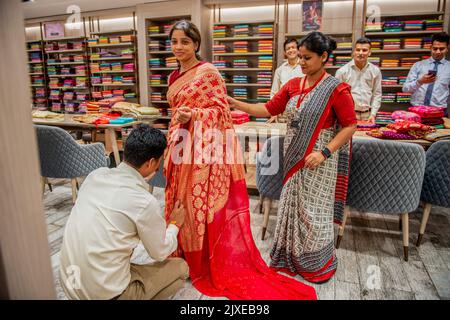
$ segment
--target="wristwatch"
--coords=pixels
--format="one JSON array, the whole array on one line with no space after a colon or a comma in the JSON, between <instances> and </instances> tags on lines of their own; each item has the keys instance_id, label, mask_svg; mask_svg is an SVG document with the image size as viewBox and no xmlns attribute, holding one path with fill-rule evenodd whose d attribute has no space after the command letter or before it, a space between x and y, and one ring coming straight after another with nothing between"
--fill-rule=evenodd
<instances>
[{"instance_id":1,"label":"wristwatch","mask_svg":"<svg viewBox=\"0 0 450 320\"><path fill-rule=\"evenodd\" d=\"M330 150L326 147L324 147L321 152L322 154L325 158L326 159L330 158L332 154Z\"/></svg>"}]
</instances>

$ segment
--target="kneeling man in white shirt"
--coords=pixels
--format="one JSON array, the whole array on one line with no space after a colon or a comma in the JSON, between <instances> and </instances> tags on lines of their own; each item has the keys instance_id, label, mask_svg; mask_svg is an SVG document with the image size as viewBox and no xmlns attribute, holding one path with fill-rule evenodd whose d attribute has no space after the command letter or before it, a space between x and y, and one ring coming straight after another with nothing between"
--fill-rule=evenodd
<instances>
[{"instance_id":1,"label":"kneeling man in white shirt","mask_svg":"<svg viewBox=\"0 0 450 320\"><path fill-rule=\"evenodd\" d=\"M177 203L168 223L164 219L157 200L149 191L148 179L158 170L167 142L162 132L145 125L141 125L130 133L124 148L124 160L116 169L100 168L88 175L81 187L76 201L66 225L60 257L60 281L66 295L70 299L166 299L180 289L189 275L187 262L179 258L167 258L177 247L177 235L184 221L185 212L183 206ZM144 265L132 264L130 260L133 252L140 241L155 263Z\"/></svg>"}]
</instances>

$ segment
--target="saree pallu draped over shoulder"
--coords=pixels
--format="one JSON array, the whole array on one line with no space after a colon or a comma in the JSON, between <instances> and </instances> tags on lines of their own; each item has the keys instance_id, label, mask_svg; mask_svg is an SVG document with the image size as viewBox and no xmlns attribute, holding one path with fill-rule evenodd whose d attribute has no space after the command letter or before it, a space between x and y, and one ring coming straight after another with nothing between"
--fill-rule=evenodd
<instances>
[{"instance_id":1,"label":"saree pallu draped over shoulder","mask_svg":"<svg viewBox=\"0 0 450 320\"><path fill-rule=\"evenodd\" d=\"M192 283L202 293L209 296L223 296L234 299L316 299L316 293L312 287L279 274L269 268L263 260L254 242L250 228L249 201L245 181L241 151L233 127L232 120L227 100L225 83L213 65L205 63L184 73L170 84L167 96L174 115L179 107L184 106L190 107L193 115L187 124L181 125L172 120L168 136L168 147L165 153L164 171L167 180L165 213L168 220L176 201L181 199L186 211L185 222L179 233L179 248L173 255L185 258L189 266Z\"/></svg>"},{"instance_id":2,"label":"saree pallu draped over shoulder","mask_svg":"<svg viewBox=\"0 0 450 320\"><path fill-rule=\"evenodd\" d=\"M283 191L281 195L273 246L271 252L271 267L285 272L292 275L299 274L308 281L318 283L329 280L337 270L337 259L335 254L333 222L340 224L342 220L347 191L351 141L347 143L315 169L304 168L305 159L310 153L321 150L328 145L336 135L339 129L337 125L331 128L323 129L323 125L333 105L333 92L344 88L335 77L329 76L323 80L310 92L306 95L299 105L299 96L292 97L285 108L288 120L288 128L284 144L284 171L285 175Z\"/></svg>"}]
</instances>

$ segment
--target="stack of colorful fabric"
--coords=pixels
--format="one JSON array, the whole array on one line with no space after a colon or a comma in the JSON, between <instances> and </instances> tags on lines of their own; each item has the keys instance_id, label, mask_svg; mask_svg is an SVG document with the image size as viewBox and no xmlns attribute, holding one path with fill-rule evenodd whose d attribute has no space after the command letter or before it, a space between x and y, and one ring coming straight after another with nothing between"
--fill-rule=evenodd
<instances>
[{"instance_id":1,"label":"stack of colorful fabric","mask_svg":"<svg viewBox=\"0 0 450 320\"><path fill-rule=\"evenodd\" d=\"M382 48L382 41L384 40L377 38L375 38L371 40L371 49L372 51L381 50Z\"/></svg>"},{"instance_id":2,"label":"stack of colorful fabric","mask_svg":"<svg viewBox=\"0 0 450 320\"><path fill-rule=\"evenodd\" d=\"M125 76L121 77L122 79L122 83L125 84L133 84L135 83L135 79L134 76Z\"/></svg>"},{"instance_id":3,"label":"stack of colorful fabric","mask_svg":"<svg viewBox=\"0 0 450 320\"><path fill-rule=\"evenodd\" d=\"M44 83L44 77L42 75L38 75L36 76L32 76L31 79L32 84L37 85L43 85Z\"/></svg>"},{"instance_id":4,"label":"stack of colorful fabric","mask_svg":"<svg viewBox=\"0 0 450 320\"><path fill-rule=\"evenodd\" d=\"M176 58L174 57L168 57L165 59L166 67L169 68L178 68L178 64Z\"/></svg>"},{"instance_id":5,"label":"stack of colorful fabric","mask_svg":"<svg viewBox=\"0 0 450 320\"><path fill-rule=\"evenodd\" d=\"M401 64L400 62L401 67L412 67L416 62L420 61L420 58L416 57L408 57L404 58L401 58Z\"/></svg>"},{"instance_id":6,"label":"stack of colorful fabric","mask_svg":"<svg viewBox=\"0 0 450 320\"><path fill-rule=\"evenodd\" d=\"M384 59L383 61L382 59L381 66L383 68L394 68L399 66L399 60L397 59Z\"/></svg>"},{"instance_id":7,"label":"stack of colorful fabric","mask_svg":"<svg viewBox=\"0 0 450 320\"><path fill-rule=\"evenodd\" d=\"M119 62L112 62L111 65L111 71L120 71L124 70L122 68L122 64ZM135 68L131 69L132 70Z\"/></svg>"},{"instance_id":8,"label":"stack of colorful fabric","mask_svg":"<svg viewBox=\"0 0 450 320\"><path fill-rule=\"evenodd\" d=\"M35 62L40 62L42 61L41 54L40 52L31 52L30 55L30 61Z\"/></svg>"},{"instance_id":9,"label":"stack of colorful fabric","mask_svg":"<svg viewBox=\"0 0 450 320\"><path fill-rule=\"evenodd\" d=\"M136 93L131 91L128 91L124 93L123 97L126 99L131 99L136 98Z\"/></svg>"},{"instance_id":10,"label":"stack of colorful fabric","mask_svg":"<svg viewBox=\"0 0 450 320\"><path fill-rule=\"evenodd\" d=\"M216 38L226 37L227 35L227 27L224 25L215 25L213 29L213 37Z\"/></svg>"},{"instance_id":11,"label":"stack of colorful fabric","mask_svg":"<svg viewBox=\"0 0 450 320\"><path fill-rule=\"evenodd\" d=\"M334 66L335 62L335 58L334 54L330 54L329 57L328 61L326 62L325 67L329 67Z\"/></svg>"},{"instance_id":12,"label":"stack of colorful fabric","mask_svg":"<svg viewBox=\"0 0 450 320\"><path fill-rule=\"evenodd\" d=\"M233 88L233 95L236 99L241 100L245 100L249 97L248 96L247 88Z\"/></svg>"},{"instance_id":13,"label":"stack of colorful fabric","mask_svg":"<svg viewBox=\"0 0 450 320\"><path fill-rule=\"evenodd\" d=\"M383 25L383 31L386 32L400 32L403 30L403 26L402 22L395 20L391 21L385 21Z\"/></svg>"},{"instance_id":14,"label":"stack of colorful fabric","mask_svg":"<svg viewBox=\"0 0 450 320\"><path fill-rule=\"evenodd\" d=\"M249 25L247 24L238 24L233 27L234 35L236 37L246 37L250 36L249 31Z\"/></svg>"},{"instance_id":15,"label":"stack of colorful fabric","mask_svg":"<svg viewBox=\"0 0 450 320\"><path fill-rule=\"evenodd\" d=\"M233 75L232 82L234 83L243 84L247 84L249 79L248 80L248 76L244 75Z\"/></svg>"},{"instance_id":16,"label":"stack of colorful fabric","mask_svg":"<svg viewBox=\"0 0 450 320\"><path fill-rule=\"evenodd\" d=\"M445 109L436 107L430 106L412 106L414 107L409 107L408 110L417 114L421 117L422 121L423 124L432 125L440 125L444 123L443 116L444 118L444 110Z\"/></svg>"},{"instance_id":17,"label":"stack of colorful fabric","mask_svg":"<svg viewBox=\"0 0 450 320\"><path fill-rule=\"evenodd\" d=\"M110 37L109 38L109 43L112 44L119 44L121 41L119 36L112 36ZM126 42L125 40L124 42Z\"/></svg>"},{"instance_id":18,"label":"stack of colorful fabric","mask_svg":"<svg viewBox=\"0 0 450 320\"><path fill-rule=\"evenodd\" d=\"M227 83L231 82L230 81L230 76L224 72L220 72L220 74L223 80Z\"/></svg>"},{"instance_id":19,"label":"stack of colorful fabric","mask_svg":"<svg viewBox=\"0 0 450 320\"><path fill-rule=\"evenodd\" d=\"M401 39L399 38L392 38L388 39L383 39L383 49L386 50L397 50L401 49Z\"/></svg>"},{"instance_id":20,"label":"stack of colorful fabric","mask_svg":"<svg viewBox=\"0 0 450 320\"><path fill-rule=\"evenodd\" d=\"M256 35L259 36L265 36L269 37L273 36L273 25L271 24L261 24L256 27Z\"/></svg>"},{"instance_id":21,"label":"stack of colorful fabric","mask_svg":"<svg viewBox=\"0 0 450 320\"><path fill-rule=\"evenodd\" d=\"M150 77L150 84L153 85L158 85L163 84L163 78L162 74L151 74Z\"/></svg>"},{"instance_id":22,"label":"stack of colorful fabric","mask_svg":"<svg viewBox=\"0 0 450 320\"><path fill-rule=\"evenodd\" d=\"M245 123L250 121L249 115L246 113L238 110L234 110L230 112L232 117L233 124L240 124Z\"/></svg>"},{"instance_id":23,"label":"stack of colorful fabric","mask_svg":"<svg viewBox=\"0 0 450 320\"><path fill-rule=\"evenodd\" d=\"M397 92L396 97L396 101L399 103L410 103L411 97L411 93Z\"/></svg>"},{"instance_id":24,"label":"stack of colorful fabric","mask_svg":"<svg viewBox=\"0 0 450 320\"><path fill-rule=\"evenodd\" d=\"M426 37L424 38L423 39L423 46L421 46L425 49L431 49L432 43L432 38L430 37Z\"/></svg>"},{"instance_id":25,"label":"stack of colorful fabric","mask_svg":"<svg viewBox=\"0 0 450 320\"><path fill-rule=\"evenodd\" d=\"M60 100L61 98L61 92L60 90L56 90L54 89L50 91L49 99L52 100Z\"/></svg>"},{"instance_id":26,"label":"stack of colorful fabric","mask_svg":"<svg viewBox=\"0 0 450 320\"><path fill-rule=\"evenodd\" d=\"M258 68L271 69L273 68L273 57L271 56L259 56L258 59Z\"/></svg>"},{"instance_id":27,"label":"stack of colorful fabric","mask_svg":"<svg viewBox=\"0 0 450 320\"><path fill-rule=\"evenodd\" d=\"M352 50L352 43L350 42L338 42L337 45L337 50Z\"/></svg>"},{"instance_id":28,"label":"stack of colorful fabric","mask_svg":"<svg viewBox=\"0 0 450 320\"><path fill-rule=\"evenodd\" d=\"M157 68L164 67L164 63L162 58L150 58L149 61L149 65L150 69L153 68Z\"/></svg>"},{"instance_id":29,"label":"stack of colorful fabric","mask_svg":"<svg viewBox=\"0 0 450 320\"><path fill-rule=\"evenodd\" d=\"M156 25L153 25L148 27L148 31L150 35L155 34L159 34L160 32L160 26Z\"/></svg>"},{"instance_id":30,"label":"stack of colorful fabric","mask_svg":"<svg viewBox=\"0 0 450 320\"><path fill-rule=\"evenodd\" d=\"M415 31L422 30L423 28L423 20L408 20L404 22L404 30L407 31Z\"/></svg>"},{"instance_id":31,"label":"stack of colorful fabric","mask_svg":"<svg viewBox=\"0 0 450 320\"><path fill-rule=\"evenodd\" d=\"M422 39L420 38L405 38L404 41L404 49L418 49L422 48Z\"/></svg>"},{"instance_id":32,"label":"stack of colorful fabric","mask_svg":"<svg viewBox=\"0 0 450 320\"><path fill-rule=\"evenodd\" d=\"M392 130L397 133L411 135L415 139L423 139L426 134L430 133L435 131L436 129L430 126L416 122L412 121L404 120L399 120L394 123L388 124L387 128Z\"/></svg>"},{"instance_id":33,"label":"stack of colorful fabric","mask_svg":"<svg viewBox=\"0 0 450 320\"><path fill-rule=\"evenodd\" d=\"M365 31L368 32L380 32L382 31L383 23L381 22L367 22L367 23L365 27Z\"/></svg>"},{"instance_id":34,"label":"stack of colorful fabric","mask_svg":"<svg viewBox=\"0 0 450 320\"><path fill-rule=\"evenodd\" d=\"M398 83L398 77L396 76L383 76L382 79L382 85L397 85Z\"/></svg>"},{"instance_id":35,"label":"stack of colorful fabric","mask_svg":"<svg viewBox=\"0 0 450 320\"><path fill-rule=\"evenodd\" d=\"M398 76L398 82L401 86L402 85L406 82L407 76Z\"/></svg>"},{"instance_id":36,"label":"stack of colorful fabric","mask_svg":"<svg viewBox=\"0 0 450 320\"><path fill-rule=\"evenodd\" d=\"M382 94L381 102L383 103L395 103L396 99L396 94L394 93L386 93Z\"/></svg>"},{"instance_id":37,"label":"stack of colorful fabric","mask_svg":"<svg viewBox=\"0 0 450 320\"><path fill-rule=\"evenodd\" d=\"M249 52L248 49L248 41L236 41L233 43L234 51L232 52L237 53L245 53Z\"/></svg>"},{"instance_id":38,"label":"stack of colorful fabric","mask_svg":"<svg viewBox=\"0 0 450 320\"><path fill-rule=\"evenodd\" d=\"M75 86L75 80L73 79L64 79L63 83L63 87L68 87L70 88Z\"/></svg>"},{"instance_id":39,"label":"stack of colorful fabric","mask_svg":"<svg viewBox=\"0 0 450 320\"><path fill-rule=\"evenodd\" d=\"M134 36L132 35L121 35L120 38L120 42L123 43L132 42L134 39L133 40Z\"/></svg>"},{"instance_id":40,"label":"stack of colorful fabric","mask_svg":"<svg viewBox=\"0 0 450 320\"><path fill-rule=\"evenodd\" d=\"M134 72L135 68L135 67L134 63L125 63L124 65L123 63L122 70L125 71L130 72Z\"/></svg>"},{"instance_id":41,"label":"stack of colorful fabric","mask_svg":"<svg viewBox=\"0 0 450 320\"><path fill-rule=\"evenodd\" d=\"M160 51L164 49L164 44L160 41L151 40L149 44L149 50L150 52L155 51Z\"/></svg>"},{"instance_id":42,"label":"stack of colorful fabric","mask_svg":"<svg viewBox=\"0 0 450 320\"><path fill-rule=\"evenodd\" d=\"M380 66L380 61L381 61L380 57L369 57L368 60L369 62L378 67Z\"/></svg>"},{"instance_id":43,"label":"stack of colorful fabric","mask_svg":"<svg viewBox=\"0 0 450 320\"><path fill-rule=\"evenodd\" d=\"M171 45L171 40L168 39L164 41L164 50L166 51L170 51L172 50Z\"/></svg>"},{"instance_id":44,"label":"stack of colorful fabric","mask_svg":"<svg viewBox=\"0 0 450 320\"><path fill-rule=\"evenodd\" d=\"M336 56L335 61L335 65L338 66L343 66L352 60L352 57L350 56Z\"/></svg>"},{"instance_id":45,"label":"stack of colorful fabric","mask_svg":"<svg viewBox=\"0 0 450 320\"><path fill-rule=\"evenodd\" d=\"M272 79L272 73L270 72L258 72L257 75L257 83L260 84L264 84L271 85Z\"/></svg>"},{"instance_id":46,"label":"stack of colorful fabric","mask_svg":"<svg viewBox=\"0 0 450 320\"><path fill-rule=\"evenodd\" d=\"M165 34L169 34L171 29L172 29L173 25L171 24L166 24L164 25L163 26L163 33Z\"/></svg>"},{"instance_id":47,"label":"stack of colorful fabric","mask_svg":"<svg viewBox=\"0 0 450 320\"><path fill-rule=\"evenodd\" d=\"M442 31L443 29L443 20L436 20L429 19L431 20L424 20L425 30L432 31Z\"/></svg>"},{"instance_id":48,"label":"stack of colorful fabric","mask_svg":"<svg viewBox=\"0 0 450 320\"><path fill-rule=\"evenodd\" d=\"M373 124L373 123L366 120L358 120L357 123L357 131L369 131L380 127L381 126L377 124Z\"/></svg>"},{"instance_id":49,"label":"stack of colorful fabric","mask_svg":"<svg viewBox=\"0 0 450 320\"><path fill-rule=\"evenodd\" d=\"M151 92L151 96L150 94L151 101L155 102L159 102L162 101L166 99L161 92Z\"/></svg>"},{"instance_id":50,"label":"stack of colorful fabric","mask_svg":"<svg viewBox=\"0 0 450 320\"><path fill-rule=\"evenodd\" d=\"M272 53L273 49L273 41L271 40L262 40L258 41L258 52L265 53Z\"/></svg>"},{"instance_id":51,"label":"stack of colorful fabric","mask_svg":"<svg viewBox=\"0 0 450 320\"><path fill-rule=\"evenodd\" d=\"M257 91L257 98L258 102L267 102L270 98L270 93L271 89L269 88L258 88Z\"/></svg>"},{"instance_id":52,"label":"stack of colorful fabric","mask_svg":"<svg viewBox=\"0 0 450 320\"><path fill-rule=\"evenodd\" d=\"M121 49L121 53L120 57L124 58L128 58L132 59L134 56L133 57L134 51L132 48L127 48L125 49Z\"/></svg>"},{"instance_id":53,"label":"stack of colorful fabric","mask_svg":"<svg viewBox=\"0 0 450 320\"><path fill-rule=\"evenodd\" d=\"M417 114L415 113L402 110L397 110L392 113L392 119L397 120L401 120L412 121L420 123L421 121L421 117Z\"/></svg>"},{"instance_id":54,"label":"stack of colorful fabric","mask_svg":"<svg viewBox=\"0 0 450 320\"><path fill-rule=\"evenodd\" d=\"M51 109L54 112L61 112L62 110L62 103L58 102L52 102Z\"/></svg>"},{"instance_id":55,"label":"stack of colorful fabric","mask_svg":"<svg viewBox=\"0 0 450 320\"><path fill-rule=\"evenodd\" d=\"M232 63L233 64L233 68L249 68L249 64L248 59L234 59Z\"/></svg>"},{"instance_id":56,"label":"stack of colorful fabric","mask_svg":"<svg viewBox=\"0 0 450 320\"><path fill-rule=\"evenodd\" d=\"M220 53L226 53L228 49L228 47L224 44L214 44L213 47L213 52L217 54Z\"/></svg>"},{"instance_id":57,"label":"stack of colorful fabric","mask_svg":"<svg viewBox=\"0 0 450 320\"><path fill-rule=\"evenodd\" d=\"M378 113L377 111L375 122L376 124L385 125L389 123L393 123L394 121L392 118L392 112L379 111Z\"/></svg>"},{"instance_id":58,"label":"stack of colorful fabric","mask_svg":"<svg viewBox=\"0 0 450 320\"><path fill-rule=\"evenodd\" d=\"M227 68L227 62L224 60L213 60L213 64L216 68L220 69L221 68Z\"/></svg>"}]
</instances>

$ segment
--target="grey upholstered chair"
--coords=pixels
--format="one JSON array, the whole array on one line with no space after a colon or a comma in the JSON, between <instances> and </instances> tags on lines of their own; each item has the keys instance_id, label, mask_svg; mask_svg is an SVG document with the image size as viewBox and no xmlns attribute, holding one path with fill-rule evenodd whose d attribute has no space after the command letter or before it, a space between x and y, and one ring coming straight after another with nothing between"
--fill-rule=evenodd
<instances>
[{"instance_id":1,"label":"grey upholstered chair","mask_svg":"<svg viewBox=\"0 0 450 320\"><path fill-rule=\"evenodd\" d=\"M347 200L347 205L345 209L343 222L339 229L339 233L336 246L338 249L344 230L346 221L349 211L349 206L362 211L389 214L396 214L401 215L404 252L404 259L408 261L409 233L408 213L416 210L419 204L425 168L425 152L421 146L415 144L373 139L354 139Z\"/></svg>"},{"instance_id":2,"label":"grey upholstered chair","mask_svg":"<svg viewBox=\"0 0 450 320\"><path fill-rule=\"evenodd\" d=\"M153 193L153 189L154 187L165 188L166 186L166 180L164 175L163 174L164 160L161 160L160 166L158 170L154 176L148 182L150 187L149 188L150 192Z\"/></svg>"},{"instance_id":3,"label":"grey upholstered chair","mask_svg":"<svg viewBox=\"0 0 450 320\"><path fill-rule=\"evenodd\" d=\"M41 172L41 176L45 178L64 178L71 179L72 183L72 190L73 202L75 202L78 185L76 178L86 176L95 169L107 166L107 159L105 155L105 150L104 145L100 143L96 143L88 145L79 145L68 132L60 128L51 126L35 125L39 151Z\"/></svg>"},{"instance_id":4,"label":"grey upholstered chair","mask_svg":"<svg viewBox=\"0 0 450 320\"><path fill-rule=\"evenodd\" d=\"M283 180L284 176L283 171L283 147L284 137L275 136L277 137L272 137L267 140L264 145L261 152L257 154L256 161L256 185L260 195L260 213L263 207L264 209L264 216L262 232L262 239L263 241L267 228L272 200L279 200L283 186Z\"/></svg>"},{"instance_id":5,"label":"grey upholstered chair","mask_svg":"<svg viewBox=\"0 0 450 320\"><path fill-rule=\"evenodd\" d=\"M419 234L416 245L419 247L425 230L430 213L432 205L435 205L450 208L450 141L439 141L434 143L433 143L426 153L426 164L425 173L421 195L421 199L425 204Z\"/></svg>"}]
</instances>

